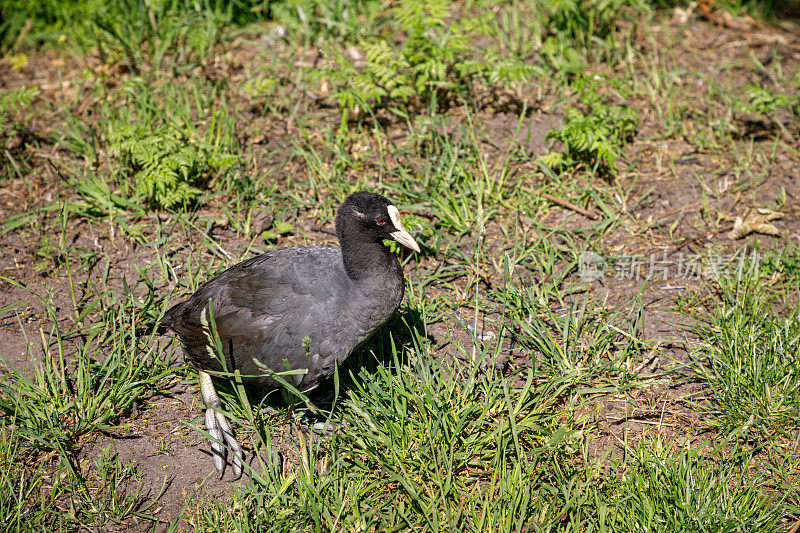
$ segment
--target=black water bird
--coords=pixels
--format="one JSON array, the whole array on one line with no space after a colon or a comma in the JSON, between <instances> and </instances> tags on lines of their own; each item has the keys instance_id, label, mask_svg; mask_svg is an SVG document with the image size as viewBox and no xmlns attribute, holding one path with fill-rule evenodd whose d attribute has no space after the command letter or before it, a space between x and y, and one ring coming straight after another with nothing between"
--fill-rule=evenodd
<instances>
[{"instance_id":1,"label":"black water bird","mask_svg":"<svg viewBox=\"0 0 800 533\"><path fill-rule=\"evenodd\" d=\"M415 251L421 251L412 236L403 228L397 208L386 198L376 193L360 192L349 196L339 208L336 220L336 232L341 247L297 247L268 252L235 265L205 283L189 299L169 308L160 324L176 332L183 345L186 358L199 372L201 394L206 405L205 424L211 437L214 464L220 475L224 473L227 444L234 456L231 462L234 476L238 478L242 470L242 453L229 422L219 409L221 404L209 373L240 370L243 382L279 389L280 384L254 361L276 373L292 370L300 371L285 378L305 394L333 375L334 369L391 317L401 302L404 292L404 276L398 260L381 242L385 239L392 239ZM209 321L212 314L225 359L225 367L209 348Z\"/></svg>"}]
</instances>

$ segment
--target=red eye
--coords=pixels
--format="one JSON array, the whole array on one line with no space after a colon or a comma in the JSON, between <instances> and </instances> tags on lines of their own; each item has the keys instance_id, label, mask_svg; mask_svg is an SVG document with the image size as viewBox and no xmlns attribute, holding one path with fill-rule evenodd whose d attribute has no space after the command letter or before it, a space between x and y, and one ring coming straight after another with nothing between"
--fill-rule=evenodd
<instances>
[{"instance_id":1,"label":"red eye","mask_svg":"<svg viewBox=\"0 0 800 533\"><path fill-rule=\"evenodd\" d=\"M376 223L379 225L385 225L386 221L384 218L380 217L376 219Z\"/></svg>"}]
</instances>

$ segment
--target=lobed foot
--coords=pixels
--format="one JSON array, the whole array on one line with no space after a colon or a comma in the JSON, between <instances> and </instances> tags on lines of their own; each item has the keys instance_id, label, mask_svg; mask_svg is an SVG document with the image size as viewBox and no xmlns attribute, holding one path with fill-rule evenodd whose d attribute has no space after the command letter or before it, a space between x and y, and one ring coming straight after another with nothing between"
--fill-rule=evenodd
<instances>
[{"instance_id":1,"label":"lobed foot","mask_svg":"<svg viewBox=\"0 0 800 533\"><path fill-rule=\"evenodd\" d=\"M206 405L205 420L206 429L211 437L211 446L214 465L222 477L224 473L226 458L228 448L232 452L233 456L231 463L233 474L236 480L241 476L243 468L241 459L243 455L241 448L236 439L230 423L220 410L221 403L209 374L200 370L199 374L201 394Z\"/></svg>"}]
</instances>

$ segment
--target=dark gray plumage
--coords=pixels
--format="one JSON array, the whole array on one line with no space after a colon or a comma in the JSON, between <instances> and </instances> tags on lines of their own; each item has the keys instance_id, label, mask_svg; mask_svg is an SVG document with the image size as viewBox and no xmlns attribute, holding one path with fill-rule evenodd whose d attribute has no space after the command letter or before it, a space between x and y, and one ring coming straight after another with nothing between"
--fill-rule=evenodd
<instances>
[{"instance_id":1,"label":"dark gray plumage","mask_svg":"<svg viewBox=\"0 0 800 533\"><path fill-rule=\"evenodd\" d=\"M382 243L382 239L393 239L417 251L418 245L403 228L396 208L383 195L361 192L348 197L337 212L336 227L340 247L297 247L266 253L233 266L204 284L187 300L168 309L161 323L178 334L190 363L201 371L201 391L208 406L206 420L210 435L219 441L213 444L215 464L221 473L224 468L224 448L219 444L224 438L234 453L234 474L241 473L240 451L227 421L218 410L219 401L207 372L222 371L222 364L209 353L207 336L200 317L211 300L215 322L222 344L228 371L239 370L245 382L276 388L279 384L260 370L254 359L273 371L308 370L292 378L302 392L309 392L332 375L335 367L345 359L394 313L403 298L404 284L402 269L396 258Z\"/></svg>"}]
</instances>

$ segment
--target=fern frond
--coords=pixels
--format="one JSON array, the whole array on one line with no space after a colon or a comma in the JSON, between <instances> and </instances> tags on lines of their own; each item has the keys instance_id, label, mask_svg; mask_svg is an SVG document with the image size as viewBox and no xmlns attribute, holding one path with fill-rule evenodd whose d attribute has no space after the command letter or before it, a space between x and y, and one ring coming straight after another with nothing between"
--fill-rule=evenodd
<instances>
[{"instance_id":1,"label":"fern frond","mask_svg":"<svg viewBox=\"0 0 800 533\"><path fill-rule=\"evenodd\" d=\"M133 191L140 198L155 206L169 209L192 202L198 198L202 191L197 185L205 174L222 170L234 164L238 156L224 147L221 126L212 127L204 138L192 139L174 126L161 126L149 131L141 125L112 123L107 133L110 154L120 157L133 171Z\"/></svg>"},{"instance_id":2,"label":"fern frond","mask_svg":"<svg viewBox=\"0 0 800 533\"><path fill-rule=\"evenodd\" d=\"M13 109L27 108L35 97L42 91L37 87L26 88L25 86L22 86L17 89L6 92L0 92L0 117L10 110Z\"/></svg>"},{"instance_id":3,"label":"fern frond","mask_svg":"<svg viewBox=\"0 0 800 533\"><path fill-rule=\"evenodd\" d=\"M565 145L568 156L573 160L581 161L593 167L599 167L602 172L614 174L614 165L621 155L623 146L634 134L639 122L638 112L627 106L609 105L602 103L594 90L596 86L591 84L584 87L584 91L593 93L585 98L582 95L582 101L594 102L587 115L574 108L567 109L564 125L547 133L546 138L559 140Z\"/></svg>"}]
</instances>

